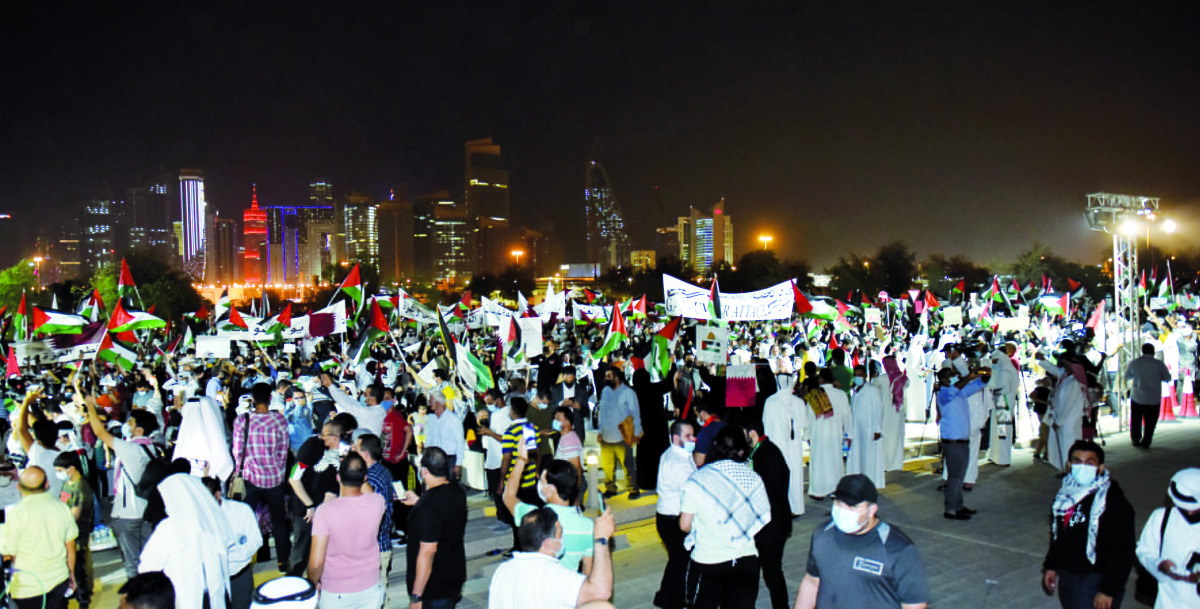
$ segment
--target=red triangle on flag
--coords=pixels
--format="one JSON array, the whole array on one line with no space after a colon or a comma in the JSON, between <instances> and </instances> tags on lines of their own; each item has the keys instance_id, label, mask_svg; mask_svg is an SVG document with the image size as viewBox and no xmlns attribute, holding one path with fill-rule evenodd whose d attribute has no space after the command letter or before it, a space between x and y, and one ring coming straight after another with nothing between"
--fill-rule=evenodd
<instances>
[{"instance_id":1,"label":"red triangle on flag","mask_svg":"<svg viewBox=\"0 0 1200 609\"><path fill-rule=\"evenodd\" d=\"M21 373L17 362L17 358L13 347L9 346L8 355L6 365L6 378L10 378L14 376L20 376Z\"/></svg>"},{"instance_id":2,"label":"red triangle on flag","mask_svg":"<svg viewBox=\"0 0 1200 609\"><path fill-rule=\"evenodd\" d=\"M377 301L373 299L372 302L372 312L371 327L376 330L387 333L389 329L387 321Z\"/></svg>"},{"instance_id":3,"label":"red triangle on flag","mask_svg":"<svg viewBox=\"0 0 1200 609\"><path fill-rule=\"evenodd\" d=\"M803 314L811 312L813 308L812 304L802 292L798 288L794 279L792 284L796 309L798 313Z\"/></svg>"},{"instance_id":4,"label":"red triangle on flag","mask_svg":"<svg viewBox=\"0 0 1200 609\"><path fill-rule=\"evenodd\" d=\"M243 328L248 329L248 325L245 321L236 307L231 307L230 310L229 322L233 325Z\"/></svg>"},{"instance_id":5,"label":"red triangle on flag","mask_svg":"<svg viewBox=\"0 0 1200 609\"><path fill-rule=\"evenodd\" d=\"M279 324L290 327L292 316L291 304L289 300L279 315L277 321Z\"/></svg>"}]
</instances>

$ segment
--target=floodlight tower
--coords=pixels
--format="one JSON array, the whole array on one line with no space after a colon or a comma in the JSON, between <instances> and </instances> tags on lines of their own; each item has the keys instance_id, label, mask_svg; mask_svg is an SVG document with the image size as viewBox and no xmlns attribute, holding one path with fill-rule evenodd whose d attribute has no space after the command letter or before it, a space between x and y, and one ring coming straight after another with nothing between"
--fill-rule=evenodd
<instances>
[{"instance_id":1,"label":"floodlight tower","mask_svg":"<svg viewBox=\"0 0 1200 609\"><path fill-rule=\"evenodd\" d=\"M1159 198L1105 193L1089 193L1085 217L1091 229L1112 234L1113 240L1112 272L1114 286L1113 290L1118 344L1114 352L1109 346L1110 357L1117 357L1118 371L1122 371L1128 363L1140 354L1140 313L1142 301L1137 284L1138 263L1137 258L1137 237L1142 228L1142 221L1154 221L1159 207ZM1120 428L1124 430L1128 417L1128 408L1125 398L1129 392L1129 383L1120 372L1116 376L1115 394L1119 400Z\"/></svg>"}]
</instances>

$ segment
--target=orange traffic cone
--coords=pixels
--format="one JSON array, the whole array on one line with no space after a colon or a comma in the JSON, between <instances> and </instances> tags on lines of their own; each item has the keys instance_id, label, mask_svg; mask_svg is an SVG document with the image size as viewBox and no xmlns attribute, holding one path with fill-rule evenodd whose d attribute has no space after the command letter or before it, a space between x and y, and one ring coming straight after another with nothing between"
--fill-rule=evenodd
<instances>
[{"instance_id":1,"label":"orange traffic cone","mask_svg":"<svg viewBox=\"0 0 1200 609\"><path fill-rule=\"evenodd\" d=\"M1176 419L1174 412L1176 401L1176 393L1173 384L1171 384L1168 393L1162 397L1160 412L1159 421L1172 421Z\"/></svg>"},{"instance_id":2,"label":"orange traffic cone","mask_svg":"<svg viewBox=\"0 0 1200 609\"><path fill-rule=\"evenodd\" d=\"M1193 391L1187 391L1192 388L1189 386L1185 386L1185 390L1182 397L1180 413L1179 416L1182 417L1192 418L1200 416L1197 411Z\"/></svg>"}]
</instances>

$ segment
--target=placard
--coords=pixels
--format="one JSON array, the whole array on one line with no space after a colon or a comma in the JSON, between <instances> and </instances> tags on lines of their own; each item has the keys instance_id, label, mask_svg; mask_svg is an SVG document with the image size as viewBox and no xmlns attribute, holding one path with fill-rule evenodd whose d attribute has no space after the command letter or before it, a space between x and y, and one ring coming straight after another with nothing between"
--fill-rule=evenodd
<instances>
[{"instance_id":1,"label":"placard","mask_svg":"<svg viewBox=\"0 0 1200 609\"><path fill-rule=\"evenodd\" d=\"M1029 318L1030 311L1028 305L1019 305L1017 311L1017 318Z\"/></svg>"},{"instance_id":2,"label":"placard","mask_svg":"<svg viewBox=\"0 0 1200 609\"><path fill-rule=\"evenodd\" d=\"M878 324L882 323L882 313L880 310L873 307L868 307L864 309L864 319L867 323Z\"/></svg>"},{"instance_id":3,"label":"placard","mask_svg":"<svg viewBox=\"0 0 1200 609\"><path fill-rule=\"evenodd\" d=\"M960 326L963 322L962 310L961 306L956 306L952 307L946 307L942 309L943 319L943 325L950 326Z\"/></svg>"},{"instance_id":4,"label":"placard","mask_svg":"<svg viewBox=\"0 0 1200 609\"><path fill-rule=\"evenodd\" d=\"M231 341L227 338L211 336L197 336L195 339L195 357L199 359L215 358L220 359L228 359L231 355Z\"/></svg>"},{"instance_id":5,"label":"placard","mask_svg":"<svg viewBox=\"0 0 1200 609\"><path fill-rule=\"evenodd\" d=\"M700 325L696 327L696 360L703 363L722 365L727 364L728 342L728 330L720 327Z\"/></svg>"},{"instance_id":6,"label":"placard","mask_svg":"<svg viewBox=\"0 0 1200 609\"><path fill-rule=\"evenodd\" d=\"M1161 297L1158 296L1149 298L1149 308L1153 310L1164 309L1169 306L1170 299L1167 297Z\"/></svg>"},{"instance_id":7,"label":"placard","mask_svg":"<svg viewBox=\"0 0 1200 609\"><path fill-rule=\"evenodd\" d=\"M292 354L296 353L296 345L291 343L287 343L282 346L283 353L288 354Z\"/></svg>"},{"instance_id":8,"label":"placard","mask_svg":"<svg viewBox=\"0 0 1200 609\"><path fill-rule=\"evenodd\" d=\"M1028 329L1030 321L1029 317L1024 317L1008 318L997 318L998 329L1000 333L1005 333L1017 331L1024 331Z\"/></svg>"}]
</instances>

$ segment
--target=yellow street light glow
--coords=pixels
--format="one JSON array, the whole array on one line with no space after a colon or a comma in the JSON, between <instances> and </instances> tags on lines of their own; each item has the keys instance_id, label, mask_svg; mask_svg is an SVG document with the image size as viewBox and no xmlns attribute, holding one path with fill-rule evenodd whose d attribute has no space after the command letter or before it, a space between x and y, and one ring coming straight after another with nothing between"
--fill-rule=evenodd
<instances>
[{"instance_id":1,"label":"yellow street light glow","mask_svg":"<svg viewBox=\"0 0 1200 609\"><path fill-rule=\"evenodd\" d=\"M1174 221L1170 219L1163 220L1162 227L1163 231L1167 233L1174 233L1177 229L1177 225Z\"/></svg>"},{"instance_id":2,"label":"yellow street light glow","mask_svg":"<svg viewBox=\"0 0 1200 609\"><path fill-rule=\"evenodd\" d=\"M1128 237L1135 237L1139 231L1139 227L1137 222L1131 218L1127 218L1121 225L1119 230L1124 235Z\"/></svg>"},{"instance_id":3,"label":"yellow street light glow","mask_svg":"<svg viewBox=\"0 0 1200 609\"><path fill-rule=\"evenodd\" d=\"M773 237L769 235L761 235L757 238L763 243L763 249L765 250L773 240Z\"/></svg>"}]
</instances>

